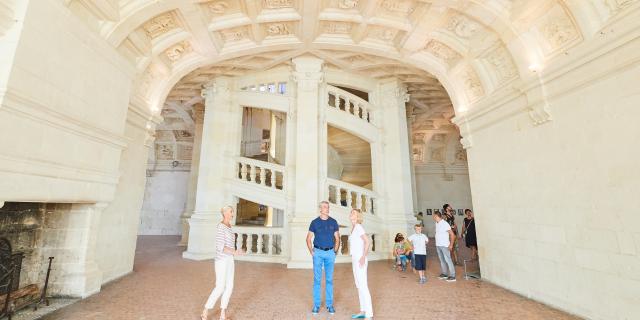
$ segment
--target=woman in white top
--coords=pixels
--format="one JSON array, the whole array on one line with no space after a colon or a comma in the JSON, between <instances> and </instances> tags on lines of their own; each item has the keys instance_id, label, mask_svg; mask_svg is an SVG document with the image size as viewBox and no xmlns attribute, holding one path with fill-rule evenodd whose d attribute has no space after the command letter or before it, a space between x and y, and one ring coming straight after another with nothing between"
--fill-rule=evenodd
<instances>
[{"instance_id":1,"label":"woman in white top","mask_svg":"<svg viewBox=\"0 0 640 320\"><path fill-rule=\"evenodd\" d=\"M352 315L352 319L373 319L373 312L371 298L367 282L367 271L368 263L367 256L369 249L369 239L362 225L363 219L363 213L358 209L352 209L350 216L350 220L352 224L352 230L349 239L349 250L352 257L352 267L356 286L358 291L360 306L360 313Z\"/></svg>"},{"instance_id":2,"label":"woman in white top","mask_svg":"<svg viewBox=\"0 0 640 320\"><path fill-rule=\"evenodd\" d=\"M205 307L201 315L201 320L207 320L208 316L209 310L213 308L217 300L222 296L220 307L221 309L220 320L226 319L226 309L233 289L234 279L234 256L244 253L241 249L235 249L235 235L232 231L231 224L234 214L234 209L230 206L224 206L221 210L223 220L218 224L216 234L216 249L215 262L216 284L205 305Z\"/></svg>"}]
</instances>

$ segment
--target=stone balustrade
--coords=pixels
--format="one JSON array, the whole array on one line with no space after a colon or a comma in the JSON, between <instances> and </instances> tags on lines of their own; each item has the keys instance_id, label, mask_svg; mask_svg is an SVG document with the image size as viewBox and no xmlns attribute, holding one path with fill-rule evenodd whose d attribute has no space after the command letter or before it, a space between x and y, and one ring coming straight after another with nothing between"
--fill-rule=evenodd
<instances>
[{"instance_id":1,"label":"stone balustrade","mask_svg":"<svg viewBox=\"0 0 640 320\"><path fill-rule=\"evenodd\" d=\"M265 187L277 190L284 190L284 166L267 162L244 157L237 157L237 166L238 170L237 175L238 179L244 181L253 182Z\"/></svg>"},{"instance_id":2,"label":"stone balustrade","mask_svg":"<svg viewBox=\"0 0 640 320\"><path fill-rule=\"evenodd\" d=\"M272 94L287 95L287 82L272 82L270 83L263 83L245 86L241 87L240 91L254 92L259 93Z\"/></svg>"},{"instance_id":3,"label":"stone balustrade","mask_svg":"<svg viewBox=\"0 0 640 320\"><path fill-rule=\"evenodd\" d=\"M373 107L369 102L351 93L333 86L327 85L327 107L343 111L351 115L372 124L373 118L372 120Z\"/></svg>"},{"instance_id":4,"label":"stone balustrade","mask_svg":"<svg viewBox=\"0 0 640 320\"><path fill-rule=\"evenodd\" d=\"M275 227L261 227L235 226L232 228L236 235L236 247L245 250L245 255L235 258L239 260L254 261L269 261L276 260L280 258L284 258L283 250L284 244L284 229Z\"/></svg>"},{"instance_id":5,"label":"stone balustrade","mask_svg":"<svg viewBox=\"0 0 640 320\"><path fill-rule=\"evenodd\" d=\"M329 178L327 178L327 185L329 202L343 207L360 209L363 212L370 214L375 214L376 205L375 204L377 196L373 191L341 181Z\"/></svg>"}]
</instances>

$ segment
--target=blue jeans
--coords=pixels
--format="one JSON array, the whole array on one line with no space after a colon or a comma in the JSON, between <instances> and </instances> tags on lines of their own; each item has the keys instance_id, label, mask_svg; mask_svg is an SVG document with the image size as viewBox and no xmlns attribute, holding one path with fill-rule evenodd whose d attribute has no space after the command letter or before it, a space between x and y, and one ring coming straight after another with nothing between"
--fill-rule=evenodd
<instances>
[{"instance_id":1,"label":"blue jeans","mask_svg":"<svg viewBox=\"0 0 640 320\"><path fill-rule=\"evenodd\" d=\"M325 271L325 298L327 307L333 306L333 274L336 255L334 251L332 250L325 251L314 248L313 265L314 278L313 289L313 302L315 307L320 307L321 301L321 291L320 293L321 286L322 272L323 266Z\"/></svg>"},{"instance_id":2,"label":"blue jeans","mask_svg":"<svg viewBox=\"0 0 640 320\"><path fill-rule=\"evenodd\" d=\"M437 246L437 253L440 261L441 269L441 273L445 275L447 275L447 269L449 270L448 275L455 278L456 276L455 268L453 264L451 259L451 255L450 251L448 247L441 246Z\"/></svg>"}]
</instances>

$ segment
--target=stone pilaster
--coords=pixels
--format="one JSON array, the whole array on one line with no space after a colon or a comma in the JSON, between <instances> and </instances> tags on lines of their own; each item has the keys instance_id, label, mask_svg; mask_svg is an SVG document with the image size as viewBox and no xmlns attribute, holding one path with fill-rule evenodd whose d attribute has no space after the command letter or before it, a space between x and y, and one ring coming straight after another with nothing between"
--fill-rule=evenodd
<instances>
[{"instance_id":1,"label":"stone pilaster","mask_svg":"<svg viewBox=\"0 0 640 320\"><path fill-rule=\"evenodd\" d=\"M382 115L380 123L383 128L381 154L381 171L384 187L383 195L385 210L384 218L388 227L382 243L392 243L393 236L398 232L408 233L410 223L413 219L413 199L411 169L411 149L409 143L406 108L409 97L405 86L399 81L395 79L379 83L378 91L379 95L379 105Z\"/></svg>"},{"instance_id":2,"label":"stone pilaster","mask_svg":"<svg viewBox=\"0 0 640 320\"><path fill-rule=\"evenodd\" d=\"M295 176L294 180L295 190L295 202L293 210L293 218L290 223L290 229L289 240L291 248L288 268L311 267L311 258L306 246L306 238L309 223L318 215L318 205L321 195L320 158L321 124L319 111L320 93L320 84L323 79L322 65L324 60L308 56L304 56L293 59L295 70L293 74L296 85L296 102L295 119L296 123L295 136Z\"/></svg>"},{"instance_id":3,"label":"stone pilaster","mask_svg":"<svg viewBox=\"0 0 640 320\"><path fill-rule=\"evenodd\" d=\"M225 128L236 127L229 125L230 119L235 119L231 106L230 79L226 77L218 77L202 91L205 99L205 106L202 133L201 147L196 188L195 209L189 220L189 230L187 251L183 252L183 257L196 260L213 259L215 252L215 228L220 219L220 208L227 204L224 184L225 170L229 167L227 162L231 160L225 156L230 148L229 133Z\"/></svg>"},{"instance_id":4,"label":"stone pilaster","mask_svg":"<svg viewBox=\"0 0 640 320\"><path fill-rule=\"evenodd\" d=\"M181 239L178 245L181 246L186 246L188 242L189 232L189 224L188 220L194 212L197 188L197 184L201 145L202 141L202 136L204 117L204 107L201 103L194 106L194 120L195 124L194 129L194 139L192 153L190 173L187 196L186 208L181 216L182 228L182 234Z\"/></svg>"}]
</instances>

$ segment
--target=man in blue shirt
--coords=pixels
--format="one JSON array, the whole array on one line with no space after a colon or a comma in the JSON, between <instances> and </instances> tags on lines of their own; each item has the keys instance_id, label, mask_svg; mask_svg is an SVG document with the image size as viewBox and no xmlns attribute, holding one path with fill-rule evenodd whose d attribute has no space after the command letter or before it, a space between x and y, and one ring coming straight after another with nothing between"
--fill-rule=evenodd
<instances>
[{"instance_id":1,"label":"man in blue shirt","mask_svg":"<svg viewBox=\"0 0 640 320\"><path fill-rule=\"evenodd\" d=\"M306 240L308 248L313 258L314 283L313 286L313 304L312 314L318 314L321 302L321 294L320 292L323 266L325 271L325 297L327 310L330 314L334 314L335 310L333 304L333 276L336 254L339 249L340 243L339 227L337 221L329 216L329 202L323 200L320 204L320 215L311 222Z\"/></svg>"}]
</instances>

